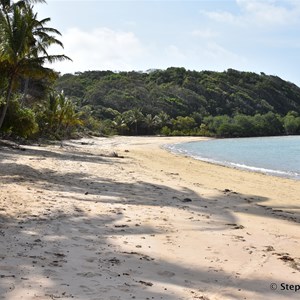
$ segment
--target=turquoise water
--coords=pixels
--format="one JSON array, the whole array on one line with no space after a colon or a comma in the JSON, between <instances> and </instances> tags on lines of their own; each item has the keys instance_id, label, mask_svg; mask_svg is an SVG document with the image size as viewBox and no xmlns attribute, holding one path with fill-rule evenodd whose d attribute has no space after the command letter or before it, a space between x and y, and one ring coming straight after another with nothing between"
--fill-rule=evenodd
<instances>
[{"instance_id":1,"label":"turquoise water","mask_svg":"<svg viewBox=\"0 0 300 300\"><path fill-rule=\"evenodd\" d=\"M168 145L167 148L172 151L193 157L197 159L227 166L265 173L272 175L286 177L300 180L300 136L286 136L282 137L272 137L250 138L220 139L197 142L192 142L173 145Z\"/></svg>"}]
</instances>

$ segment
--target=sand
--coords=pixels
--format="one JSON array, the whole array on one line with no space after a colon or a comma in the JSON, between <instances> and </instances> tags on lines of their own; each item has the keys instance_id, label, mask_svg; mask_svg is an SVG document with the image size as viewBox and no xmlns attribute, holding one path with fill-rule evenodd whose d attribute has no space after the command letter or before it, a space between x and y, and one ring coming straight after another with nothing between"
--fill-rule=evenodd
<instances>
[{"instance_id":1,"label":"sand","mask_svg":"<svg viewBox=\"0 0 300 300\"><path fill-rule=\"evenodd\" d=\"M95 138L64 142L62 146L25 146L25 151L0 147L0 299L110 299L222 299L300 299L300 228L300 185L298 181L217 166L170 153L160 147L164 144L202 139L185 137L116 137L112 138Z\"/></svg>"}]
</instances>

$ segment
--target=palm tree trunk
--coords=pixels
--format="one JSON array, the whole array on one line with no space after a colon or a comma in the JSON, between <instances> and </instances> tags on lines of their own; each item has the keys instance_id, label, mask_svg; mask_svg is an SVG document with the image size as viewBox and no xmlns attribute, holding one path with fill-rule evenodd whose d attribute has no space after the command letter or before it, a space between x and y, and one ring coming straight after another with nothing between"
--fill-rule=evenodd
<instances>
[{"instance_id":1,"label":"palm tree trunk","mask_svg":"<svg viewBox=\"0 0 300 300\"><path fill-rule=\"evenodd\" d=\"M13 80L13 76L10 81L9 82L9 83L6 96L5 100L5 104L2 111L0 119L0 128L1 130L7 111L8 107L12 92Z\"/></svg>"},{"instance_id":2,"label":"palm tree trunk","mask_svg":"<svg viewBox=\"0 0 300 300\"><path fill-rule=\"evenodd\" d=\"M25 81L25 85L22 98L21 101L21 106L23 106L25 102L27 96L29 83L29 78L26 78Z\"/></svg>"}]
</instances>

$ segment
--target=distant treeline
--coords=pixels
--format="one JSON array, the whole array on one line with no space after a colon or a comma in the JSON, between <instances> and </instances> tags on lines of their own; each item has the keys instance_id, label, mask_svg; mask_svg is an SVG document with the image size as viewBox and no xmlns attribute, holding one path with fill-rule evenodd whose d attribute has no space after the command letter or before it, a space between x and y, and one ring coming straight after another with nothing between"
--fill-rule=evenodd
<instances>
[{"instance_id":1,"label":"distant treeline","mask_svg":"<svg viewBox=\"0 0 300 300\"><path fill-rule=\"evenodd\" d=\"M250 72L242 72L231 69L223 72L201 71L189 71L183 68L172 68L165 70L151 70L147 72L130 72L90 71L60 76L56 82L55 87L59 92L63 91L65 97L72 101L84 118L83 123L89 131L104 134L126 134L130 135L145 134L186 135L200 135L224 137L263 136L269 135L300 134L300 88L293 84L275 76Z\"/></svg>"},{"instance_id":2,"label":"distant treeline","mask_svg":"<svg viewBox=\"0 0 300 300\"><path fill-rule=\"evenodd\" d=\"M300 88L275 76L238 71L230 69L223 72L201 71L189 71L182 68L169 68L165 70L153 70L146 72L130 72L90 71L59 76L50 69L38 68L36 74L28 74L25 68L11 83L9 75L11 70L3 55L3 61L0 60L0 77L0 116L5 116L0 127L0 137L12 137L60 139L78 136L80 132L96 135L150 135L154 134L173 135L198 135L224 137L237 137L300 134ZM31 60L20 57L22 62L31 67ZM42 75L41 71L50 72L51 76ZM24 38L24 48L28 49L26 42Z\"/></svg>"}]
</instances>

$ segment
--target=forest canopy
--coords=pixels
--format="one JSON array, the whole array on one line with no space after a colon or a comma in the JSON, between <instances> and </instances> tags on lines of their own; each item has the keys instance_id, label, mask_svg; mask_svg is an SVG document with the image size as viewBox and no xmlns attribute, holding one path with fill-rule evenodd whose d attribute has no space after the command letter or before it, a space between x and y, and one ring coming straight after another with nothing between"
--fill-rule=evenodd
<instances>
[{"instance_id":1,"label":"forest canopy","mask_svg":"<svg viewBox=\"0 0 300 300\"><path fill-rule=\"evenodd\" d=\"M76 136L80 132L96 135L149 135L153 134L174 135L199 135L223 137L236 137L293 134L300 134L300 88L294 84L283 80L279 77L262 73L245 72L229 69L223 72L203 71L193 71L177 67L171 67L165 70L156 69L140 72L89 71L60 75L45 64L71 59L63 54L49 54L49 48L54 45L63 47L59 30L48 26L50 18L40 19L34 9L34 4L45 0L0 0L0 137L32 139L42 137L50 139L62 139Z\"/></svg>"},{"instance_id":2,"label":"forest canopy","mask_svg":"<svg viewBox=\"0 0 300 300\"><path fill-rule=\"evenodd\" d=\"M82 109L89 111L91 115L102 122L102 129L107 132L112 132L120 134L149 134L158 133L170 135L205 135L226 137L231 136L245 136L295 134L300 134L300 88L294 84L275 76L250 72L243 72L231 69L223 72L203 71L190 71L183 68L172 67L165 70L150 70L146 72L133 72L91 71L61 75L55 83L56 90L61 91Z\"/></svg>"}]
</instances>

